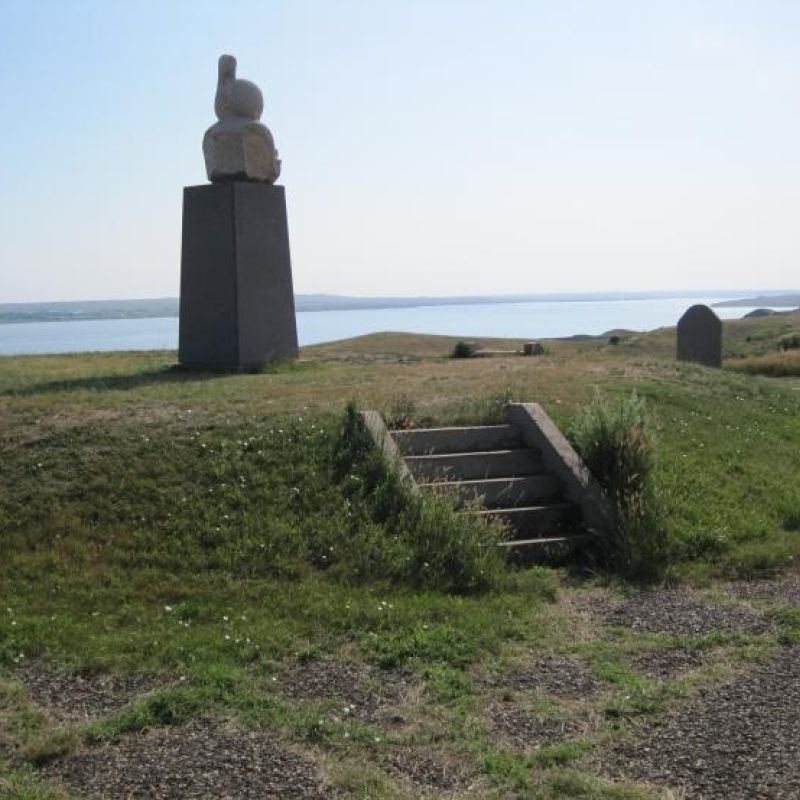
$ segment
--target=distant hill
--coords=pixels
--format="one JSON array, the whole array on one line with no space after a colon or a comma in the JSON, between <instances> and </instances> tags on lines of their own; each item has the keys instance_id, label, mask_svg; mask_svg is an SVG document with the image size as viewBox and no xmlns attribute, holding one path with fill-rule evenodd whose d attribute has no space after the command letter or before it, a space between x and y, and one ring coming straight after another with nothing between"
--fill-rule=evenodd
<instances>
[{"instance_id":1,"label":"distant hill","mask_svg":"<svg viewBox=\"0 0 800 800\"><path fill-rule=\"evenodd\" d=\"M7 323L170 317L179 316L179 302L177 298L148 299L0 304L0 324ZM393 308L494 303L516 303L545 298L528 295L507 296L405 297L355 297L321 294L295 295L296 310L304 312ZM548 299L567 299L557 297Z\"/></svg>"},{"instance_id":2,"label":"distant hill","mask_svg":"<svg viewBox=\"0 0 800 800\"><path fill-rule=\"evenodd\" d=\"M0 324L9 323L86 320L173 317L178 315L178 298L156 298L152 299L77 301L60 302L0 304Z\"/></svg>"},{"instance_id":3,"label":"distant hill","mask_svg":"<svg viewBox=\"0 0 800 800\"><path fill-rule=\"evenodd\" d=\"M691 292L685 291L568 293L438 297L424 296L394 297L360 297L323 294L299 294L295 296L296 310L302 312L423 307L437 306L535 302L586 302L634 300L677 297L735 297L734 291L715 291ZM0 324L31 322L48 322L167 317L177 317L179 312L179 300L174 298L74 301L0 304ZM800 306L800 295L787 295L759 297L753 300L733 299L714 304L718 306L734 306L773 305Z\"/></svg>"},{"instance_id":4,"label":"distant hill","mask_svg":"<svg viewBox=\"0 0 800 800\"><path fill-rule=\"evenodd\" d=\"M0 324L7 323L170 317L179 316L179 302L177 298L159 298L155 299L4 304L0 304ZM356 297L321 294L295 295L296 310L304 312L418 307L425 306L460 305L527 302L536 299L578 299L574 297L562 297L544 298L530 295L502 296L406 297ZM609 299L605 296L595 299Z\"/></svg>"},{"instance_id":5,"label":"distant hill","mask_svg":"<svg viewBox=\"0 0 800 800\"><path fill-rule=\"evenodd\" d=\"M743 298L721 301L713 304L713 306L722 308L727 307L782 307L791 308L800 307L800 294L781 294L779 295L760 295L755 297Z\"/></svg>"}]
</instances>

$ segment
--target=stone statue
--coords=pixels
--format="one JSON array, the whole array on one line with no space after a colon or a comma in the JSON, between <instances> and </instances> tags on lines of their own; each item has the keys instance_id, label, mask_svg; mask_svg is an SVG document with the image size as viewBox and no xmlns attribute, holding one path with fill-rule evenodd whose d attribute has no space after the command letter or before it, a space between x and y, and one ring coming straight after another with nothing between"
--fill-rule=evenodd
<instances>
[{"instance_id":1,"label":"stone statue","mask_svg":"<svg viewBox=\"0 0 800 800\"><path fill-rule=\"evenodd\" d=\"M218 82L215 100L215 112L219 121L206 131L203 141L203 150L208 178L212 182L234 181L238 180L273 184L280 175L281 162L269 129L259 121L264 107L261 90L252 82L236 78L236 59L229 55L221 55L218 65Z\"/></svg>"}]
</instances>

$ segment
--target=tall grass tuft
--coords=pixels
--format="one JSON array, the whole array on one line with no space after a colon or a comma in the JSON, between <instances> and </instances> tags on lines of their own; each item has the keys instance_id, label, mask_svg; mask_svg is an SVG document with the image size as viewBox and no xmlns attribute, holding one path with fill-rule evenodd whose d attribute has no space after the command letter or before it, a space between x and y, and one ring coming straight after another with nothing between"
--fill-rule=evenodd
<instances>
[{"instance_id":1,"label":"tall grass tuft","mask_svg":"<svg viewBox=\"0 0 800 800\"><path fill-rule=\"evenodd\" d=\"M666 559L666 532L660 520L652 480L655 450L644 401L634 393L629 396L612 401L598 397L574 420L571 435L575 446L590 471L606 491L615 514L615 529L601 544L601 556L606 568L632 580L653 581L662 577Z\"/></svg>"},{"instance_id":2,"label":"tall grass tuft","mask_svg":"<svg viewBox=\"0 0 800 800\"><path fill-rule=\"evenodd\" d=\"M408 482L387 464L383 456L374 445L355 405L351 403L346 409L335 450L334 463L335 478L350 501L355 523L351 533L360 540L351 542L350 567L368 577L386 578L410 585L457 593L474 593L500 588L506 573L503 554L497 545L501 530L472 515L458 513L447 498L423 497L414 492Z\"/></svg>"},{"instance_id":3,"label":"tall grass tuft","mask_svg":"<svg viewBox=\"0 0 800 800\"><path fill-rule=\"evenodd\" d=\"M773 377L800 377L800 350L784 350L783 352L767 355L750 357L727 361L725 366L736 371L754 375L763 375Z\"/></svg>"}]
</instances>

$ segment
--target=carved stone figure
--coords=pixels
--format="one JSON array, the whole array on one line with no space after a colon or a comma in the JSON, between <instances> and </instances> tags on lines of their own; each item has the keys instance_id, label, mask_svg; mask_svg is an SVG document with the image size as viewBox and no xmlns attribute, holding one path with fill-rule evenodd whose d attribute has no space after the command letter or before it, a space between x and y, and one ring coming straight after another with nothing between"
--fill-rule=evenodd
<instances>
[{"instance_id":1,"label":"carved stone figure","mask_svg":"<svg viewBox=\"0 0 800 800\"><path fill-rule=\"evenodd\" d=\"M281 165L272 135L267 127L259 122L264 106L262 92L253 82L236 78L236 59L229 55L221 55L218 65L218 82L215 100L215 112L219 121L206 131L203 142L203 149L208 177L213 183L233 180L272 183L279 177Z\"/></svg>"}]
</instances>

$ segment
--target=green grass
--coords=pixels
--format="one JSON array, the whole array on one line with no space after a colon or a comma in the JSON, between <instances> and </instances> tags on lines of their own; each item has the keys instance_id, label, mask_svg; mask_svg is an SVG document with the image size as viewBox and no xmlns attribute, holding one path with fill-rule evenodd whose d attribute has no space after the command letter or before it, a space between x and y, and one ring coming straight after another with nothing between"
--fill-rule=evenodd
<instances>
[{"instance_id":1,"label":"green grass","mask_svg":"<svg viewBox=\"0 0 800 800\"><path fill-rule=\"evenodd\" d=\"M655 440L653 481L667 534L671 576L706 584L721 576L773 574L800 559L800 396L792 382L673 362L674 331L622 336L621 341L547 342L548 354L537 358L449 359L455 338L387 334L307 349L301 363L281 365L257 375L194 374L170 370L172 353L0 358L0 743L0 797L40 798L60 796L31 770L34 764L64 750L160 725L178 725L202 712L269 729L336 764L328 774L353 796L406 797L414 792L380 768L384 749L413 742L477 764L487 797L631 798L653 796L640 787L592 778L582 759L605 737L625 734L632 718L656 714L692 695L695 682L657 682L637 674L620 655L655 646L652 636L613 639L568 615L564 603L581 593L552 568L502 569L474 531L461 541L449 508L420 510L357 459L341 470L341 418L349 400L380 410L399 424L498 422L506 399L539 401L565 430L597 392L610 399L636 393L647 403ZM607 688L586 706L607 723L597 736L549 747L534 755L508 750L493 741L482 715L487 696L479 677L503 664L559 653L586 658ZM423 697L407 728L388 735L360 722L335 720L325 703L298 703L276 691L272 677L306 659L321 658L409 670ZM56 669L148 675L163 688L100 723L56 726L25 699L16 674L31 661ZM724 324L728 353L748 358L769 354L794 321L784 317ZM735 655L769 647L770 642L719 640L702 645ZM797 640L797 615L777 610L782 640ZM514 348L519 342L482 341L481 347Z\"/></svg>"}]
</instances>

